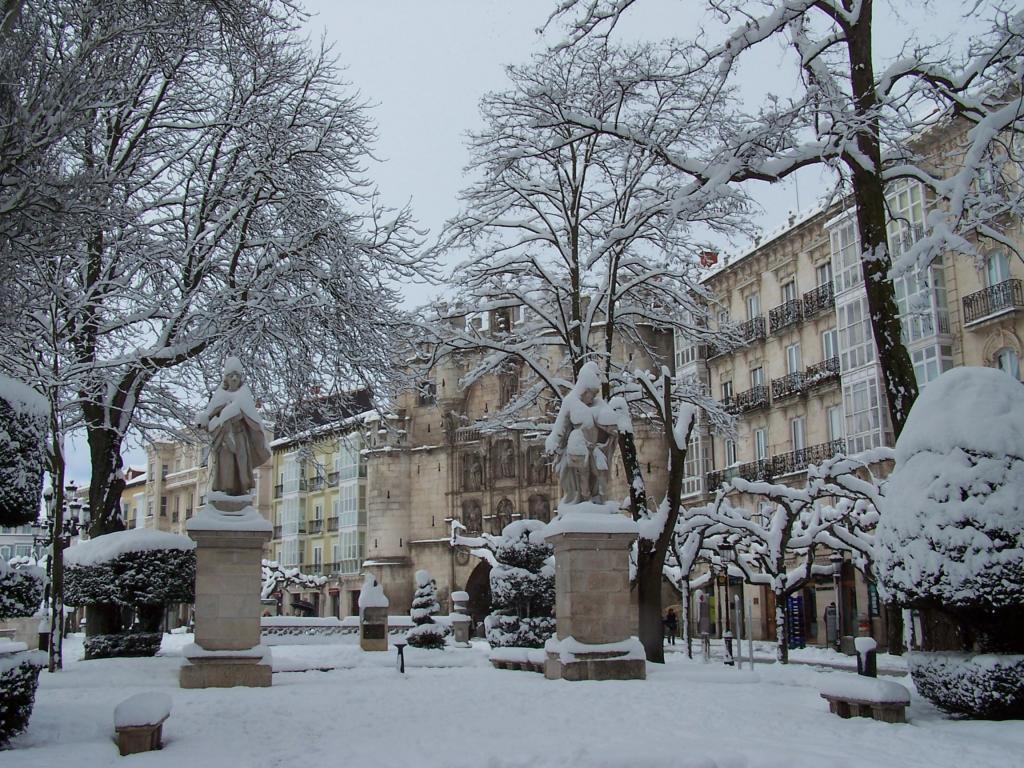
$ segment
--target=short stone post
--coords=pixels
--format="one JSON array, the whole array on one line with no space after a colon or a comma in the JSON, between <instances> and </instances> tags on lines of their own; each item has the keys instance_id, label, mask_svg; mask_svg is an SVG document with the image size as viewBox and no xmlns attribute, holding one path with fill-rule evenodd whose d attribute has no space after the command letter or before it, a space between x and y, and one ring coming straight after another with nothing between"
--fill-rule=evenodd
<instances>
[{"instance_id":1,"label":"short stone post","mask_svg":"<svg viewBox=\"0 0 1024 768\"><path fill-rule=\"evenodd\" d=\"M453 605L451 616L452 627L454 638L454 644L458 647L470 647L470 635L472 620L468 613L469 594L464 591L456 591L451 594Z\"/></svg>"},{"instance_id":2,"label":"short stone post","mask_svg":"<svg viewBox=\"0 0 1024 768\"><path fill-rule=\"evenodd\" d=\"M179 680L181 688L233 687L237 686L262 687L271 686L270 650L261 644L260 610L261 566L264 544L271 539L272 527L250 504L251 497L230 497L214 492L209 495L209 504L187 523L187 532L197 543L196 599L195 608L195 642L182 650L186 661L181 668Z\"/></svg>"},{"instance_id":3,"label":"short stone post","mask_svg":"<svg viewBox=\"0 0 1024 768\"><path fill-rule=\"evenodd\" d=\"M389 601L384 592L382 587L371 574L366 574L360 593L358 602L360 613L360 648L364 651L388 651L388 615Z\"/></svg>"},{"instance_id":4,"label":"short stone post","mask_svg":"<svg viewBox=\"0 0 1024 768\"><path fill-rule=\"evenodd\" d=\"M580 511L563 513L548 526L545 539L554 546L556 569L556 613L557 635L546 643L545 676L549 679L581 680L646 679L646 663L644 649L636 635L637 617L630 600L629 567L629 550L637 535L636 522L602 508L599 512ZM600 506L585 503L573 505L576 509Z\"/></svg>"}]
</instances>

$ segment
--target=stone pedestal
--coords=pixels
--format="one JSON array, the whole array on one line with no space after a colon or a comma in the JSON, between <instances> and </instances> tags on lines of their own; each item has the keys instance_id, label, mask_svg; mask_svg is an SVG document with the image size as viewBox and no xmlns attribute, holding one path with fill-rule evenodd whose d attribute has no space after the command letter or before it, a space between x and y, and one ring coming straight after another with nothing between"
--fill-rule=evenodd
<instances>
[{"instance_id":1,"label":"stone pedestal","mask_svg":"<svg viewBox=\"0 0 1024 768\"><path fill-rule=\"evenodd\" d=\"M197 563L195 617L195 644L184 650L185 662L181 668L179 681L182 688L229 687L239 686L262 687L271 685L270 651L261 645L260 617L261 565L264 543L271 539L271 526L256 512L250 508L239 514L227 515L204 508L187 526L189 535L197 542Z\"/></svg>"},{"instance_id":2,"label":"stone pedestal","mask_svg":"<svg viewBox=\"0 0 1024 768\"><path fill-rule=\"evenodd\" d=\"M643 648L636 636L637 615L630 601L629 566L629 550L636 537L635 524L629 519L617 516L619 520L607 520L606 525L552 522L546 540L554 546L556 569L556 607L557 635L546 643L547 659L544 670L546 678L573 680L646 679L646 663Z\"/></svg>"},{"instance_id":3,"label":"stone pedestal","mask_svg":"<svg viewBox=\"0 0 1024 768\"><path fill-rule=\"evenodd\" d=\"M388 651L388 607L367 607L361 609L360 622L360 646L362 651Z\"/></svg>"}]
</instances>

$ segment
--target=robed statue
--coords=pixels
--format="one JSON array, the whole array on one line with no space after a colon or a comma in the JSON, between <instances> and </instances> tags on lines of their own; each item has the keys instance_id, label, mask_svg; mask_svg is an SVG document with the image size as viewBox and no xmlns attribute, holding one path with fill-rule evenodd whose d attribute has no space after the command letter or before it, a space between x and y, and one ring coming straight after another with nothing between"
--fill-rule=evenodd
<instances>
[{"instance_id":1,"label":"robed statue","mask_svg":"<svg viewBox=\"0 0 1024 768\"><path fill-rule=\"evenodd\" d=\"M210 401L197 417L197 424L208 431L212 439L210 454L211 491L237 496L247 495L256 486L254 470L270 459L271 454L250 387L245 384L240 362L236 357L228 357L224 363L222 384L212 395Z\"/></svg>"}]
</instances>

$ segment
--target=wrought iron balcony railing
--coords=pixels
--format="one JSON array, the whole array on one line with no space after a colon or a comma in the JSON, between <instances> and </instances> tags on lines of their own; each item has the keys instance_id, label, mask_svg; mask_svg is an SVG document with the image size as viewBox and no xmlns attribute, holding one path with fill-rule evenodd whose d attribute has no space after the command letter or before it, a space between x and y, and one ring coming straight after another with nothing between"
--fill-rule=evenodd
<instances>
[{"instance_id":1,"label":"wrought iron balcony railing","mask_svg":"<svg viewBox=\"0 0 1024 768\"><path fill-rule=\"evenodd\" d=\"M797 371L779 378L773 379L771 385L772 400L778 400L798 395L806 390L805 376L803 372Z\"/></svg>"},{"instance_id":2,"label":"wrought iron balcony railing","mask_svg":"<svg viewBox=\"0 0 1024 768\"><path fill-rule=\"evenodd\" d=\"M771 333L774 334L799 322L802 317L802 303L800 299L792 299L770 310L769 315L771 329Z\"/></svg>"},{"instance_id":3,"label":"wrought iron balcony railing","mask_svg":"<svg viewBox=\"0 0 1024 768\"><path fill-rule=\"evenodd\" d=\"M966 325L981 321L988 317L1005 311L1024 307L1024 286L1020 279L1009 279L967 296L963 298L964 316L964 321Z\"/></svg>"},{"instance_id":4,"label":"wrought iron balcony railing","mask_svg":"<svg viewBox=\"0 0 1024 768\"><path fill-rule=\"evenodd\" d=\"M322 490L325 484L325 478L319 475L309 479L308 484L308 491L317 491Z\"/></svg>"},{"instance_id":5,"label":"wrought iron balcony railing","mask_svg":"<svg viewBox=\"0 0 1024 768\"><path fill-rule=\"evenodd\" d=\"M731 339L738 339L741 346L766 339L765 321L763 316L758 316L746 321L728 326L728 336L732 338L728 341L724 339L712 341L708 346L707 352L709 359L729 352L734 349Z\"/></svg>"},{"instance_id":6,"label":"wrought iron balcony railing","mask_svg":"<svg viewBox=\"0 0 1024 768\"><path fill-rule=\"evenodd\" d=\"M830 308L834 306L834 284L830 281L821 285L803 294L803 318L809 318L821 311Z\"/></svg>"},{"instance_id":7,"label":"wrought iron balcony railing","mask_svg":"<svg viewBox=\"0 0 1024 768\"><path fill-rule=\"evenodd\" d=\"M273 527L273 538L278 539L282 538L282 525L277 525Z\"/></svg>"},{"instance_id":8,"label":"wrought iron balcony railing","mask_svg":"<svg viewBox=\"0 0 1024 768\"><path fill-rule=\"evenodd\" d=\"M846 454L846 444L843 438L777 455L772 458L772 474L777 477L801 471L811 464L817 464L830 459L837 455Z\"/></svg>"},{"instance_id":9,"label":"wrought iron balcony railing","mask_svg":"<svg viewBox=\"0 0 1024 768\"><path fill-rule=\"evenodd\" d=\"M283 493L283 484L279 484L274 486L273 493L274 498L280 498Z\"/></svg>"},{"instance_id":10,"label":"wrought iron balcony railing","mask_svg":"<svg viewBox=\"0 0 1024 768\"><path fill-rule=\"evenodd\" d=\"M338 485L339 479L339 472L335 471L328 474L327 481L329 486L333 487Z\"/></svg>"},{"instance_id":11,"label":"wrought iron balcony railing","mask_svg":"<svg viewBox=\"0 0 1024 768\"><path fill-rule=\"evenodd\" d=\"M840 361L838 357L832 357L808 367L804 373L804 380L803 384L805 388L814 388L825 384L836 379L840 376Z\"/></svg>"},{"instance_id":12,"label":"wrought iron balcony railing","mask_svg":"<svg viewBox=\"0 0 1024 768\"><path fill-rule=\"evenodd\" d=\"M339 517L329 517L327 520L327 531L332 532L337 531L339 527Z\"/></svg>"},{"instance_id":13,"label":"wrought iron balcony railing","mask_svg":"<svg viewBox=\"0 0 1024 768\"><path fill-rule=\"evenodd\" d=\"M323 528L323 519L314 519L309 522L309 533L318 533L322 532Z\"/></svg>"},{"instance_id":14,"label":"wrought iron balcony railing","mask_svg":"<svg viewBox=\"0 0 1024 768\"><path fill-rule=\"evenodd\" d=\"M753 482L767 480L772 477L772 464L770 459L760 459L742 464L737 469L737 475L746 480Z\"/></svg>"},{"instance_id":15,"label":"wrought iron balcony railing","mask_svg":"<svg viewBox=\"0 0 1024 768\"><path fill-rule=\"evenodd\" d=\"M726 407L729 410L736 413L743 413L768 406L769 402L769 394L768 387L764 385L757 385L752 387L748 390L734 395L728 399Z\"/></svg>"}]
</instances>

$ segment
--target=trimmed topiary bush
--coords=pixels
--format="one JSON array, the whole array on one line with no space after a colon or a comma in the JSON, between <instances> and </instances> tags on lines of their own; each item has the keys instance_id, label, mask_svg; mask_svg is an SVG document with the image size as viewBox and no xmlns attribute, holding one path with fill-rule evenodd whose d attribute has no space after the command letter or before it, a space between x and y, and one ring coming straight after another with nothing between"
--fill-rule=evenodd
<instances>
[{"instance_id":1,"label":"trimmed topiary bush","mask_svg":"<svg viewBox=\"0 0 1024 768\"><path fill-rule=\"evenodd\" d=\"M161 646L162 636L161 632L131 632L125 633L92 636L85 639L84 644L85 654L84 658L88 660L95 659L121 657L150 657L155 656Z\"/></svg>"},{"instance_id":2,"label":"trimmed topiary bush","mask_svg":"<svg viewBox=\"0 0 1024 768\"><path fill-rule=\"evenodd\" d=\"M430 649L444 649L446 630L434 621L432 617L440 612L440 606L437 600L435 583L431 578L428 572L424 570L418 570L415 575L417 588L414 594L410 615L416 625L406 635L407 642L411 647Z\"/></svg>"},{"instance_id":3,"label":"trimmed topiary bush","mask_svg":"<svg viewBox=\"0 0 1024 768\"><path fill-rule=\"evenodd\" d=\"M555 579L552 548L541 537L544 522L532 520L522 520L511 523L504 528L494 547L494 557L497 562L490 571L490 582L493 613L487 618L487 640L492 647L542 648L547 639L554 635L556 626L553 610L555 598Z\"/></svg>"},{"instance_id":4,"label":"trimmed topiary bush","mask_svg":"<svg viewBox=\"0 0 1024 768\"><path fill-rule=\"evenodd\" d=\"M910 654L910 669L915 685L920 693L946 711L974 718L997 719L1024 718L1024 655L948 653L915 653Z\"/></svg>"},{"instance_id":5,"label":"trimmed topiary bush","mask_svg":"<svg viewBox=\"0 0 1024 768\"><path fill-rule=\"evenodd\" d=\"M32 565L13 567L0 559L0 620L30 616L35 613L43 598L45 587L45 572L39 567Z\"/></svg>"},{"instance_id":6,"label":"trimmed topiary bush","mask_svg":"<svg viewBox=\"0 0 1024 768\"><path fill-rule=\"evenodd\" d=\"M26 729L32 712L40 672L46 662L46 655L40 652L19 652L11 654L0 654L0 747L6 746L9 740Z\"/></svg>"},{"instance_id":7,"label":"trimmed topiary bush","mask_svg":"<svg viewBox=\"0 0 1024 768\"><path fill-rule=\"evenodd\" d=\"M17 526L31 523L38 517L45 461L45 444L48 431L49 407L45 398L23 383L0 374L0 526Z\"/></svg>"},{"instance_id":8,"label":"trimmed topiary bush","mask_svg":"<svg viewBox=\"0 0 1024 768\"><path fill-rule=\"evenodd\" d=\"M915 402L895 450L895 466L888 483L876 539L876 567L882 596L921 611L923 631L922 648L937 655L913 654L912 668L921 693L945 710L981 718L1021 717L1021 696L1006 695L1005 685L1011 670L1020 671L1020 654L1024 654L1024 386L1005 373L994 369L966 367L950 370L928 385ZM1008 654L1001 663L991 654Z\"/></svg>"}]
</instances>

